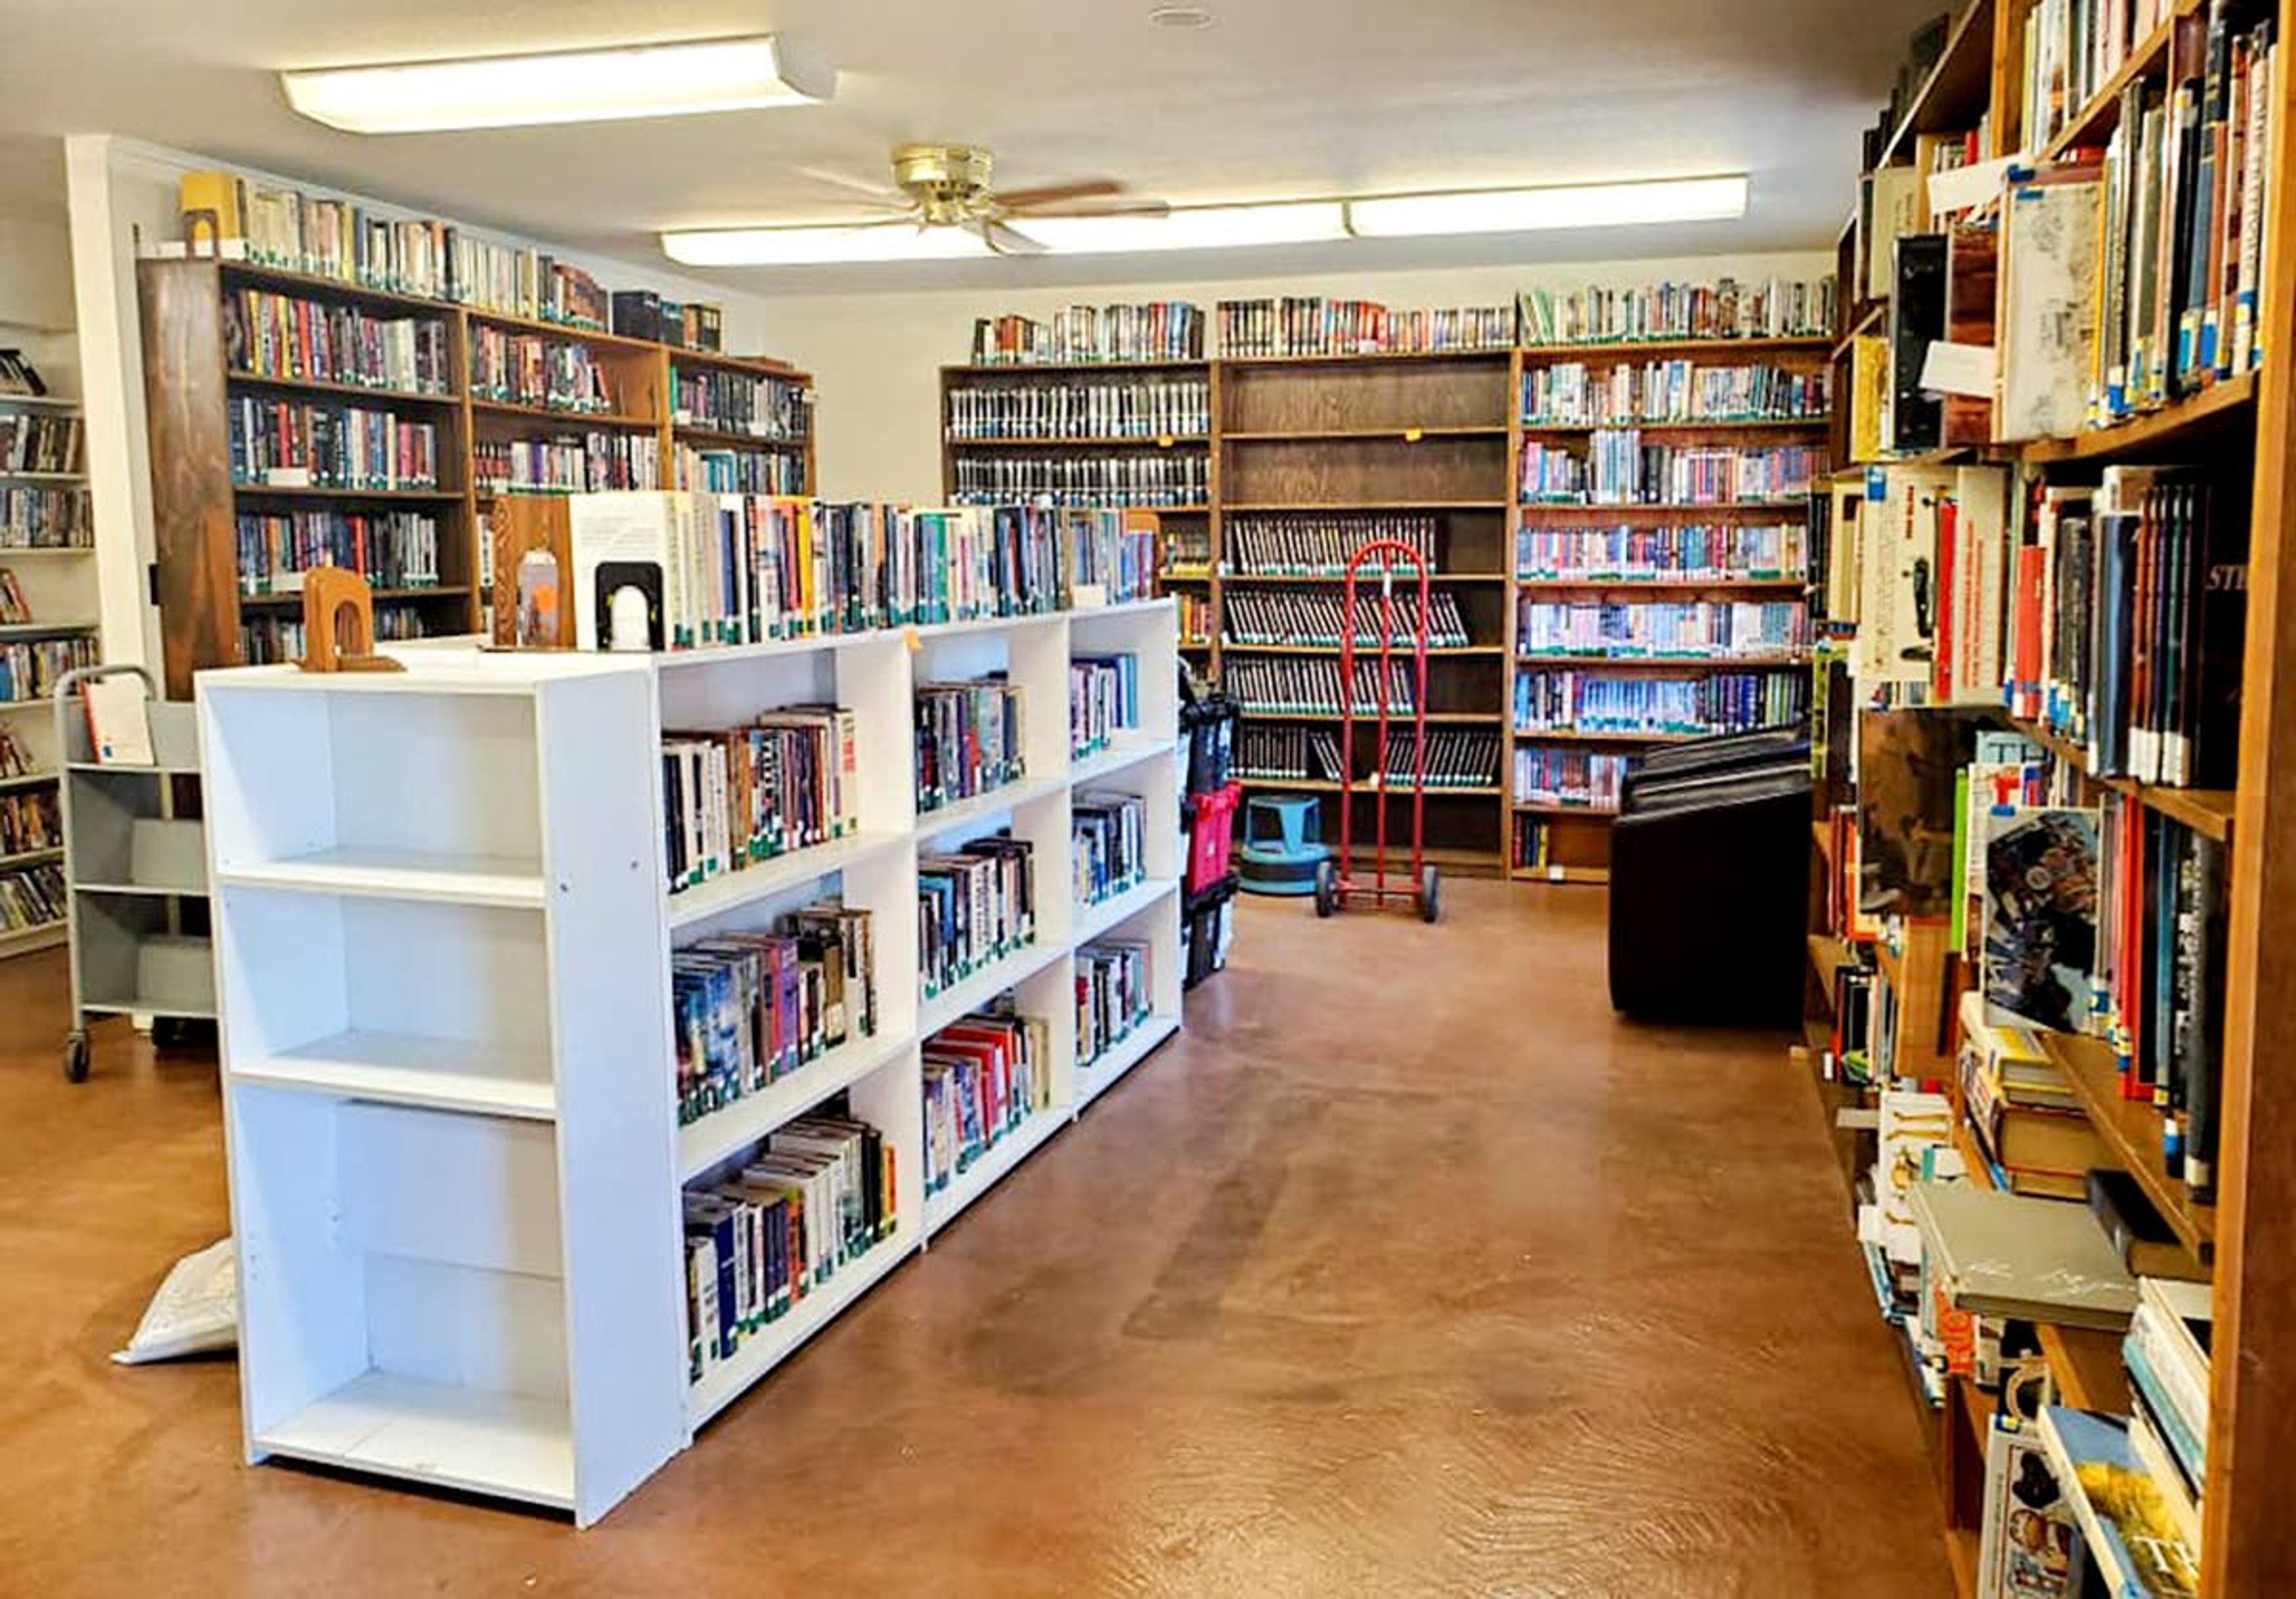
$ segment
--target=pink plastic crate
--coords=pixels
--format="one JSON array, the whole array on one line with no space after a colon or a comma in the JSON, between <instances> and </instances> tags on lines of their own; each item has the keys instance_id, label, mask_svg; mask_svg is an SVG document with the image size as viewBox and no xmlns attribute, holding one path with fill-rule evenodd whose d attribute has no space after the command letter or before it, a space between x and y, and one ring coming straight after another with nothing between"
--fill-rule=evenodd
<instances>
[{"instance_id":1,"label":"pink plastic crate","mask_svg":"<svg viewBox=\"0 0 2296 1599\"><path fill-rule=\"evenodd\" d=\"M1235 815L1242 793L1241 783L1232 783L1210 793L1188 797L1194 809L1193 838L1185 890L1191 895L1200 893L1221 881L1228 874Z\"/></svg>"}]
</instances>

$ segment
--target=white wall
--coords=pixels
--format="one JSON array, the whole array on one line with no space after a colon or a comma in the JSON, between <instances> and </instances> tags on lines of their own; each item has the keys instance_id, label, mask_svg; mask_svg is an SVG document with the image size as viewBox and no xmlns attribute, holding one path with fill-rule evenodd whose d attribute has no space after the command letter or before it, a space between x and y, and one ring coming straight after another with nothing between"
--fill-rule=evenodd
<instances>
[{"instance_id":1,"label":"white wall","mask_svg":"<svg viewBox=\"0 0 2296 1599\"><path fill-rule=\"evenodd\" d=\"M91 497L99 541L98 567L107 659L154 664L160 660L159 612L147 601L146 565L154 554L135 272L135 260L147 246L179 238L176 185L184 171L230 164L108 135L74 135L65 141L72 288L84 368ZM646 266L605 259L480 227L481 236L545 248L593 274L610 289L647 288L676 299L709 300L723 306L728 348L765 348L770 318L764 300ZM295 178L237 168L252 179L347 198L384 215L418 216L429 213Z\"/></svg>"},{"instance_id":2,"label":"white wall","mask_svg":"<svg viewBox=\"0 0 2296 1599\"><path fill-rule=\"evenodd\" d=\"M1380 301L1398 309L1511 303L1517 291L1532 287L1628 286L1661 280L1814 278L1833 271L1829 252L1496 268L1344 273L1182 283L1156 281L1021 293L979 291L787 298L772 301L767 324L767 349L815 373L821 491L825 497L931 503L940 497L938 369L967 359L974 319L1010 313L1040 316L1075 303L1109 304L1161 299L1186 299L1210 310L1219 299L1305 293Z\"/></svg>"}]
</instances>

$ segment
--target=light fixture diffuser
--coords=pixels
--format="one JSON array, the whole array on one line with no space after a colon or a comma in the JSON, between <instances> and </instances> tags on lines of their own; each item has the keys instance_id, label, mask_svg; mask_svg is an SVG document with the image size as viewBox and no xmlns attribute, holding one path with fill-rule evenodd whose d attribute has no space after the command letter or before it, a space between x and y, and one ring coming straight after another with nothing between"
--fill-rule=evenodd
<instances>
[{"instance_id":1,"label":"light fixture diffuser","mask_svg":"<svg viewBox=\"0 0 2296 1599\"><path fill-rule=\"evenodd\" d=\"M660 241L666 255L680 264L696 266L787 266L962 259L989 257L993 252L978 234L961 227L924 227L905 221L849 226L809 226L686 231L663 234Z\"/></svg>"},{"instance_id":2,"label":"light fixture diffuser","mask_svg":"<svg viewBox=\"0 0 2296 1599\"><path fill-rule=\"evenodd\" d=\"M777 36L759 36L615 48L283 72L282 86L291 107L306 117L355 134L388 134L627 119L818 103L833 93L834 72L796 62Z\"/></svg>"},{"instance_id":3,"label":"light fixture diffuser","mask_svg":"<svg viewBox=\"0 0 2296 1599\"><path fill-rule=\"evenodd\" d=\"M1350 201L1346 209L1352 231L1362 237L1393 237L1521 232L1736 218L1746 213L1750 186L1745 176L1426 194Z\"/></svg>"},{"instance_id":4,"label":"light fixture diffuser","mask_svg":"<svg viewBox=\"0 0 2296 1599\"><path fill-rule=\"evenodd\" d=\"M1044 244L1051 253L1067 255L1226 248L1338 241L1348 236L1341 201L1320 201L1177 209L1163 217L1011 217L1007 225Z\"/></svg>"}]
</instances>

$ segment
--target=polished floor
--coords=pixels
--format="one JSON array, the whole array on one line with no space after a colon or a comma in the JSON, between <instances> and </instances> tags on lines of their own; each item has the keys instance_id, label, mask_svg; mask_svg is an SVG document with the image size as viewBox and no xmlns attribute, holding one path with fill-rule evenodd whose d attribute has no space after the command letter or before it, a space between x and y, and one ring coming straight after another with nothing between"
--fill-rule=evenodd
<instances>
[{"instance_id":1,"label":"polished floor","mask_svg":"<svg viewBox=\"0 0 2296 1599\"><path fill-rule=\"evenodd\" d=\"M108 1364L168 1262L227 1230L213 1068L105 1033L87 1086L61 1080L61 957L0 963L0 1594L41 1595L1122 1595L1939 1596L1951 1594L1934 1493L1903 1378L1846 1234L1845 1202L1814 1096L1775 1038L1649 1032L1619 1024L1604 1002L1599 894L1454 883L1445 924L1358 916L1320 926L1297 904L1250 906L1234 969L1193 998L1188 1029L589 1533L548 1517L240 1460L234 1368L226 1360L128 1371Z\"/></svg>"}]
</instances>

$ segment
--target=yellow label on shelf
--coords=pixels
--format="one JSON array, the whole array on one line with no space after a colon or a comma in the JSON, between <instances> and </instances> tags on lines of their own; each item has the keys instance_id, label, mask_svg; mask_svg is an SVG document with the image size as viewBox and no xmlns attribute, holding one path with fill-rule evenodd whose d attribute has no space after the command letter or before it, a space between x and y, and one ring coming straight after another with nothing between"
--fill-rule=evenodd
<instances>
[{"instance_id":1,"label":"yellow label on shelf","mask_svg":"<svg viewBox=\"0 0 2296 1599\"><path fill-rule=\"evenodd\" d=\"M1412 444L1422 442L1424 437L1423 430L1416 426L1404 430L1403 438L1405 442Z\"/></svg>"},{"instance_id":2,"label":"yellow label on shelf","mask_svg":"<svg viewBox=\"0 0 2296 1599\"><path fill-rule=\"evenodd\" d=\"M1160 435L1157 440L1159 447L1168 449L1173 448L1177 441L1174 436L1168 433Z\"/></svg>"},{"instance_id":3,"label":"yellow label on shelf","mask_svg":"<svg viewBox=\"0 0 2296 1599\"><path fill-rule=\"evenodd\" d=\"M1567 882L1567 868L1561 865L1553 865L1548 868L1548 877L1550 882L1556 883Z\"/></svg>"},{"instance_id":4,"label":"yellow label on shelf","mask_svg":"<svg viewBox=\"0 0 2296 1599\"><path fill-rule=\"evenodd\" d=\"M906 626L903 631L904 643L912 653L922 652L922 637L915 625Z\"/></svg>"}]
</instances>

